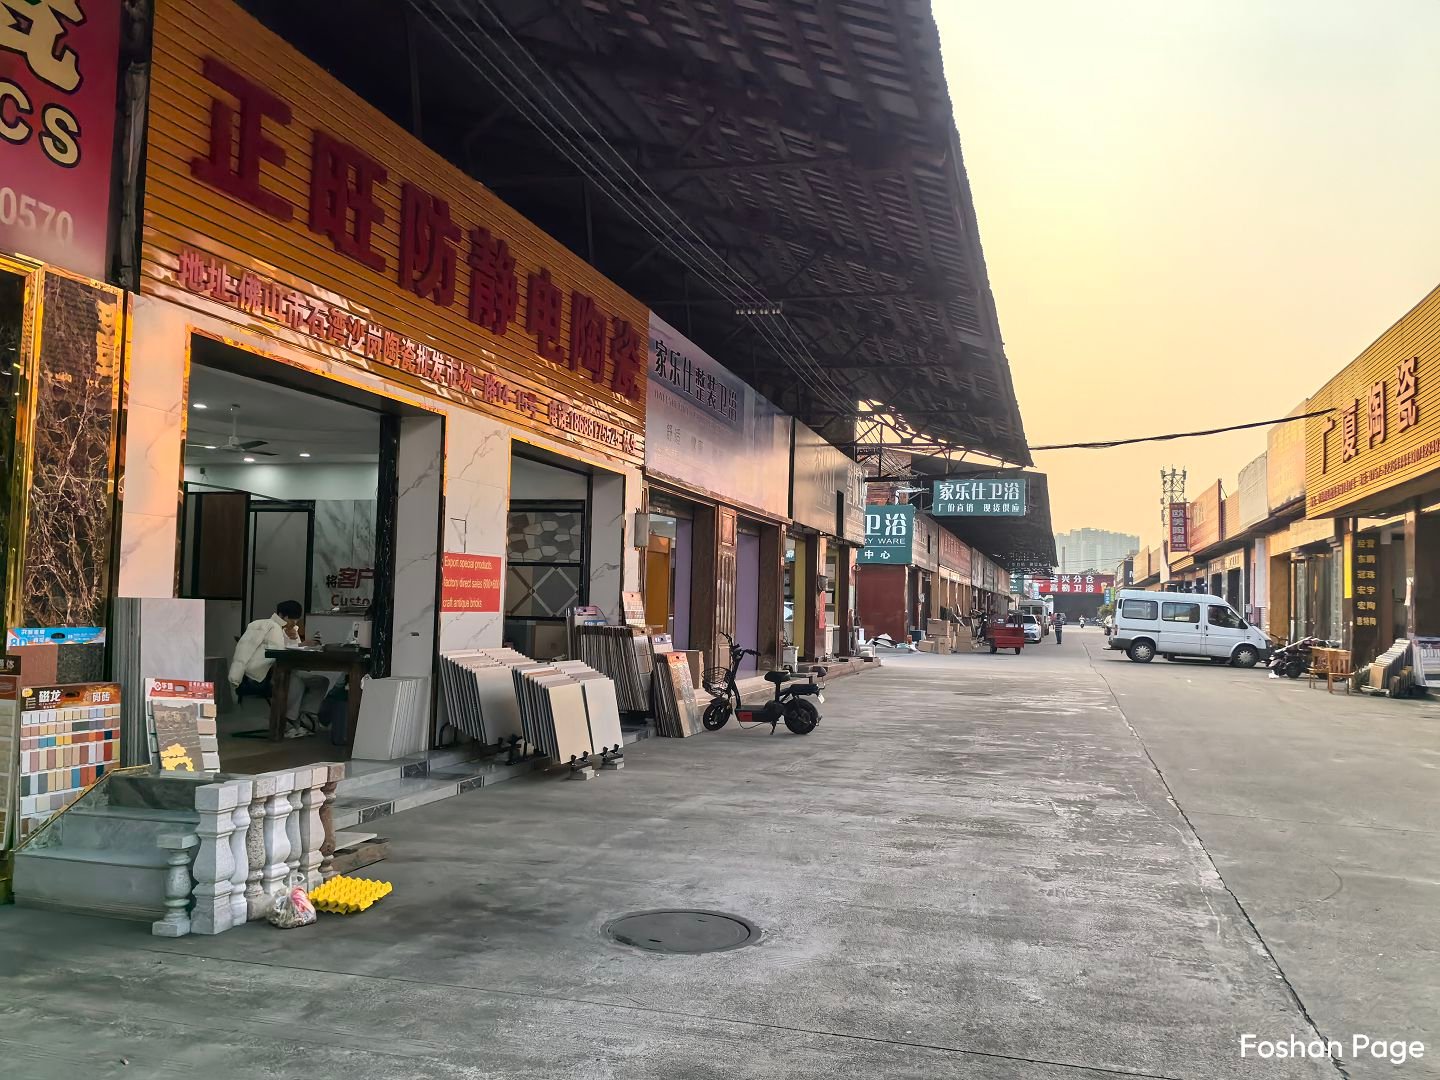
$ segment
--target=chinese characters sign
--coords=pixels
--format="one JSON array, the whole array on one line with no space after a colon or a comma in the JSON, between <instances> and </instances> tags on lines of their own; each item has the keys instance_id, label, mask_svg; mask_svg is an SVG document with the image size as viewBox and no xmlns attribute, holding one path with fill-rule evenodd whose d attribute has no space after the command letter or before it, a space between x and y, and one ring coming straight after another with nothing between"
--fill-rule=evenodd
<instances>
[{"instance_id":1,"label":"chinese characters sign","mask_svg":"<svg viewBox=\"0 0 1440 1080\"><path fill-rule=\"evenodd\" d=\"M645 461L648 471L739 505L782 517L787 516L790 438L788 418L673 327L652 313L649 320L650 361L647 379Z\"/></svg>"},{"instance_id":2,"label":"chinese characters sign","mask_svg":"<svg viewBox=\"0 0 1440 1080\"><path fill-rule=\"evenodd\" d=\"M648 314L644 306L445 161L401 130L226 0L157 0L147 175L143 290L177 299L200 296L281 326L285 334L343 351L346 361L374 369L379 365L438 386L442 394L526 428L552 429L639 464Z\"/></svg>"},{"instance_id":3,"label":"chinese characters sign","mask_svg":"<svg viewBox=\"0 0 1440 1080\"><path fill-rule=\"evenodd\" d=\"M0 0L0 145L4 145L0 182L0 251L13 251L98 279L106 278L121 0Z\"/></svg>"},{"instance_id":4,"label":"chinese characters sign","mask_svg":"<svg viewBox=\"0 0 1440 1080\"><path fill-rule=\"evenodd\" d=\"M1189 503L1178 501L1168 504L1168 535L1170 553L1190 551L1189 534Z\"/></svg>"},{"instance_id":5,"label":"chinese characters sign","mask_svg":"<svg viewBox=\"0 0 1440 1080\"><path fill-rule=\"evenodd\" d=\"M1059 575L1053 578L1036 578L1032 580L1040 595L1071 594L1101 595L1114 586L1114 574L1072 574L1070 575Z\"/></svg>"},{"instance_id":6,"label":"chinese characters sign","mask_svg":"<svg viewBox=\"0 0 1440 1080\"><path fill-rule=\"evenodd\" d=\"M567 400L515 385L419 341L287 287L252 270L233 266L187 246L181 248L179 283L186 291L218 301L245 314L266 318L320 344L332 346L405 373L466 399L482 403L522 419L578 434L627 455L636 454L636 435L625 428L581 413Z\"/></svg>"},{"instance_id":7,"label":"chinese characters sign","mask_svg":"<svg viewBox=\"0 0 1440 1080\"><path fill-rule=\"evenodd\" d=\"M446 552L442 561L441 610L445 612L498 612L500 608L502 573L502 559L498 556Z\"/></svg>"},{"instance_id":8,"label":"chinese characters sign","mask_svg":"<svg viewBox=\"0 0 1440 1080\"><path fill-rule=\"evenodd\" d=\"M1374 534L1358 536L1354 541L1353 558L1354 625L1358 635L1367 630L1373 633L1379 622L1379 576L1378 541Z\"/></svg>"},{"instance_id":9,"label":"chinese characters sign","mask_svg":"<svg viewBox=\"0 0 1440 1080\"><path fill-rule=\"evenodd\" d=\"M967 478L938 480L933 483L933 499L931 513L937 516L1024 516L1027 508L1027 481L1022 478Z\"/></svg>"},{"instance_id":10,"label":"chinese characters sign","mask_svg":"<svg viewBox=\"0 0 1440 1080\"><path fill-rule=\"evenodd\" d=\"M915 507L904 504L870 505L865 508L865 534L864 547L860 554L861 565L910 565L913 560L913 541L915 529Z\"/></svg>"},{"instance_id":11,"label":"chinese characters sign","mask_svg":"<svg viewBox=\"0 0 1440 1080\"><path fill-rule=\"evenodd\" d=\"M1306 514L1313 518L1333 517L1386 506L1385 493L1433 470L1440 451L1440 383L1435 376L1432 327L1440 316L1440 290L1434 291L1309 399L1307 411L1322 413L1304 421L1306 444Z\"/></svg>"}]
</instances>

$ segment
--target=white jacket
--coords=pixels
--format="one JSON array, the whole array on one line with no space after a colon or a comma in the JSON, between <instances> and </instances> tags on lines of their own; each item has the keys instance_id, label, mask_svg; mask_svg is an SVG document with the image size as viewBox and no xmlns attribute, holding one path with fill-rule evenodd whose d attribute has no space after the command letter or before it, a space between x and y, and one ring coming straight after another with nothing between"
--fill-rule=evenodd
<instances>
[{"instance_id":1,"label":"white jacket","mask_svg":"<svg viewBox=\"0 0 1440 1080\"><path fill-rule=\"evenodd\" d=\"M234 652L228 674L229 683L237 688L246 676L257 682L263 681L275 662L264 654L267 650L290 648L300 645L298 630L287 634L284 620L277 614L268 618L251 622L240 638Z\"/></svg>"}]
</instances>

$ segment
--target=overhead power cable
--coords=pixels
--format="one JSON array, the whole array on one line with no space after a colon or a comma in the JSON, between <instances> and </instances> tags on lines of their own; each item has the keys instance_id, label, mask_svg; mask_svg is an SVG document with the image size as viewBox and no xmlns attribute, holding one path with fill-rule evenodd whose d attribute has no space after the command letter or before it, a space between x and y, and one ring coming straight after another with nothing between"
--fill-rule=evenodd
<instances>
[{"instance_id":1,"label":"overhead power cable","mask_svg":"<svg viewBox=\"0 0 1440 1080\"><path fill-rule=\"evenodd\" d=\"M1202 430L1103 441L1035 446L1030 447L1031 452L1077 449L1101 449L1146 442L1167 441L1291 423L1335 412L1332 407L1312 412L1276 419Z\"/></svg>"},{"instance_id":2,"label":"overhead power cable","mask_svg":"<svg viewBox=\"0 0 1440 1080\"><path fill-rule=\"evenodd\" d=\"M670 207L564 92L547 70L529 53L485 0L476 2L554 93L539 85L472 14L467 17L479 36L467 33L445 7L435 3L436 12L450 27L446 34L429 11L413 0L411 5L512 108L529 119L552 146L610 196L658 244L675 254L677 246L688 250L679 253L701 279L738 307L774 304L727 263L690 224ZM795 329L782 315L774 331L767 319L757 319L751 324L793 374L834 395L829 403L849 416L858 413L855 401L809 353ZM557 99L594 134L614 158L612 163L594 153L594 148L572 141L579 127L562 115ZM635 179L631 181L615 169L616 162ZM472 46L461 50L457 38ZM488 71L475 62L483 59ZM635 180L648 196L636 189ZM493 55L481 43L490 44Z\"/></svg>"}]
</instances>

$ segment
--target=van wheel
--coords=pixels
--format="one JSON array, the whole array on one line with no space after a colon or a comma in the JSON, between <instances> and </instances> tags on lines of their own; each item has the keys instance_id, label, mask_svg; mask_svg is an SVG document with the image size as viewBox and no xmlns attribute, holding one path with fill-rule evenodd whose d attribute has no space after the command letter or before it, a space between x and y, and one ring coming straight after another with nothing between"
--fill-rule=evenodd
<instances>
[{"instance_id":1,"label":"van wheel","mask_svg":"<svg viewBox=\"0 0 1440 1080\"><path fill-rule=\"evenodd\" d=\"M1234 666L1247 669L1255 667L1259 658L1258 650L1249 645L1243 645L1234 652L1231 662Z\"/></svg>"},{"instance_id":2,"label":"van wheel","mask_svg":"<svg viewBox=\"0 0 1440 1080\"><path fill-rule=\"evenodd\" d=\"M1132 643L1127 652L1129 659L1138 663L1149 663L1155 657L1155 647L1151 642L1141 639Z\"/></svg>"}]
</instances>

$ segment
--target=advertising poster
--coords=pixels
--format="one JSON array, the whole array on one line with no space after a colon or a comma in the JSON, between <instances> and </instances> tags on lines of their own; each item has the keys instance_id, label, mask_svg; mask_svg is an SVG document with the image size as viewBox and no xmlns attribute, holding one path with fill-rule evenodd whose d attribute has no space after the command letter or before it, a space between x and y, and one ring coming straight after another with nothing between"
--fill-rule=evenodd
<instances>
[{"instance_id":1,"label":"advertising poster","mask_svg":"<svg viewBox=\"0 0 1440 1080\"><path fill-rule=\"evenodd\" d=\"M781 517L788 515L789 457L789 419L764 398L652 312L650 319L650 347L646 419L645 462L648 472L740 505Z\"/></svg>"},{"instance_id":2,"label":"advertising poster","mask_svg":"<svg viewBox=\"0 0 1440 1080\"><path fill-rule=\"evenodd\" d=\"M500 608L502 579L502 559L498 556L446 552L442 559L441 608L442 612L498 612Z\"/></svg>"},{"instance_id":3,"label":"advertising poster","mask_svg":"<svg viewBox=\"0 0 1440 1080\"><path fill-rule=\"evenodd\" d=\"M0 250L12 251L100 280L107 276L110 195L122 0L0 0L0 129L4 138L4 167L0 171Z\"/></svg>"}]
</instances>

